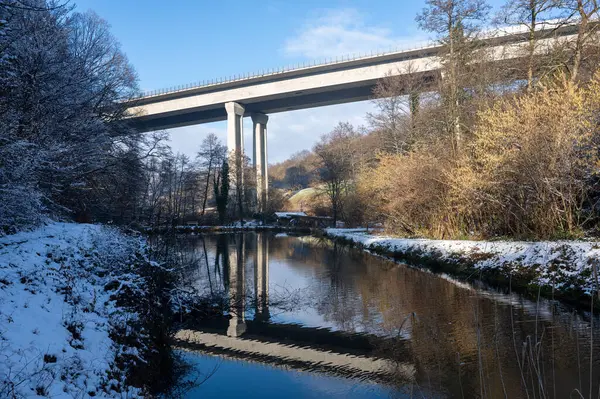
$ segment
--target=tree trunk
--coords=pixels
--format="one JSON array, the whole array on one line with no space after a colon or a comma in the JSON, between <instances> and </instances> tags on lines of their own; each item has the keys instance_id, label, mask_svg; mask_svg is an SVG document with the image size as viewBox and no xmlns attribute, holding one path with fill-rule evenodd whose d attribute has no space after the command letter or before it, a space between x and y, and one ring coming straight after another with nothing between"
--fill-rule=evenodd
<instances>
[{"instance_id":1,"label":"tree trunk","mask_svg":"<svg viewBox=\"0 0 600 399\"><path fill-rule=\"evenodd\" d=\"M454 22L451 17L448 22L449 40L450 76L449 75L450 81L449 83L450 87L450 98L449 100L450 108L449 112L452 126L453 138L455 145L455 155L458 155L461 145L461 139L460 118L459 109L458 86L458 76L455 43L456 27L454 26Z\"/></svg>"},{"instance_id":2,"label":"tree trunk","mask_svg":"<svg viewBox=\"0 0 600 399\"><path fill-rule=\"evenodd\" d=\"M580 68L583 50L585 43L585 37L590 19L598 10L597 0L592 2L592 8L589 13L586 12L583 0L577 0L577 11L580 17L580 21L574 54L571 76L570 80L574 83L578 77L578 73Z\"/></svg>"},{"instance_id":3,"label":"tree trunk","mask_svg":"<svg viewBox=\"0 0 600 399\"><path fill-rule=\"evenodd\" d=\"M211 175L212 157L209 160L208 171L207 173L206 186L203 200L202 209L201 215L204 216L208 195L210 179Z\"/></svg>"},{"instance_id":4,"label":"tree trunk","mask_svg":"<svg viewBox=\"0 0 600 399\"><path fill-rule=\"evenodd\" d=\"M535 44L535 35L537 18L537 14L535 10L535 0L530 0L531 20L529 31L528 61L527 82L527 92L531 92L533 85L533 79Z\"/></svg>"}]
</instances>

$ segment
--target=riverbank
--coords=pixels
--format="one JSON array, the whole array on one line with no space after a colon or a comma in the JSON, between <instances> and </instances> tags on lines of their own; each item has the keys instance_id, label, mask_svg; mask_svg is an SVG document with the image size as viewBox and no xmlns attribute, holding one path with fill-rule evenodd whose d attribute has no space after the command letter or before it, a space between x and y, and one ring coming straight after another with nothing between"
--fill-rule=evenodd
<instances>
[{"instance_id":1,"label":"riverbank","mask_svg":"<svg viewBox=\"0 0 600 399\"><path fill-rule=\"evenodd\" d=\"M116 228L96 225L52 222L31 232L23 232L0 238L0 397L17 397L46 396L56 398L86 397L90 396L135 398L145 396L140 376L151 352L152 333L144 330L147 325L143 308L147 291L149 269L160 267L148 259L144 240L134 235L126 235Z\"/></svg>"},{"instance_id":2,"label":"riverbank","mask_svg":"<svg viewBox=\"0 0 600 399\"><path fill-rule=\"evenodd\" d=\"M443 272L465 279L475 278L497 286L519 291L535 297L539 294L546 297L560 299L566 302L579 305L589 305L592 297L598 290L598 270L600 259L600 242L584 241L548 241L538 242L506 241L478 241L411 239L398 238L368 234L365 229L325 229L325 236L342 243L356 246L373 253L393 258L406 263L423 265L435 271Z\"/></svg>"}]
</instances>

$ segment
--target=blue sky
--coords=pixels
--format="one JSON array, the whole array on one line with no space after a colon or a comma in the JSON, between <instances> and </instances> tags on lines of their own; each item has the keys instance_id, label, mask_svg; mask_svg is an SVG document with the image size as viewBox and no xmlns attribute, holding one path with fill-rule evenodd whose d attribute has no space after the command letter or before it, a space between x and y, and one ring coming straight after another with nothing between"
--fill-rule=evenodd
<instances>
[{"instance_id":1,"label":"blue sky","mask_svg":"<svg viewBox=\"0 0 600 399\"><path fill-rule=\"evenodd\" d=\"M279 1L147 0L73 0L78 11L93 10L111 24L113 33L121 43L124 51L138 72L141 89L153 90L197 81L295 64L304 61L394 47L407 47L429 39L430 35L419 30L415 22L415 16L424 5L424 0L323 1L313 0ZM270 115L268 129L269 163L281 161L298 151L311 148L321 135L328 132L340 121L348 121L356 125L367 125L365 115L374 109L370 102L353 103ZM172 149L193 156L202 140L210 132L214 132L225 142L225 122L219 122L170 130ZM245 142L251 144L251 122L247 117L244 123ZM250 154L252 149L246 147L246 152ZM502 1L489 1L495 5Z\"/></svg>"}]
</instances>

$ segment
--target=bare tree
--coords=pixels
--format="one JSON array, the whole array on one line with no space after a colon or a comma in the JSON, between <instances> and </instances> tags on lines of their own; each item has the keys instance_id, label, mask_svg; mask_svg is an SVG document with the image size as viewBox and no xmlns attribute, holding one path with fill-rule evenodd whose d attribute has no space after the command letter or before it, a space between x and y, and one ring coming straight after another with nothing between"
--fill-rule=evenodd
<instances>
[{"instance_id":1,"label":"bare tree","mask_svg":"<svg viewBox=\"0 0 600 399\"><path fill-rule=\"evenodd\" d=\"M389 73L382 79L378 81L373 92L374 102L378 112L366 114L371 127L381 135L383 149L391 153L402 154L409 150L415 140L416 126L416 120L419 110L421 93L426 87L425 77L419 74L412 63L408 67L396 74Z\"/></svg>"},{"instance_id":2,"label":"bare tree","mask_svg":"<svg viewBox=\"0 0 600 399\"><path fill-rule=\"evenodd\" d=\"M539 29L544 27L547 21L559 7L561 0L509 0L502 8L496 17L494 22L505 25L524 27L527 29L526 69L527 83L527 91L531 91L534 83L534 75L536 68L536 52L539 40L543 38L539 36Z\"/></svg>"},{"instance_id":3,"label":"bare tree","mask_svg":"<svg viewBox=\"0 0 600 399\"><path fill-rule=\"evenodd\" d=\"M203 141L197 156L198 161L200 162L200 166L205 169L205 183L202 201L201 215L204 215L209 194L210 182L212 177L214 182L215 174L215 170L220 167L225 157L226 149L220 142L217 136L213 133L210 133Z\"/></svg>"},{"instance_id":4,"label":"bare tree","mask_svg":"<svg viewBox=\"0 0 600 399\"><path fill-rule=\"evenodd\" d=\"M459 151L462 139L461 128L461 103L464 97L463 89L465 67L472 61L471 57L474 51L478 32L489 11L489 7L484 0L426 0L427 5L417 17L416 21L422 29L436 34L440 43L443 47L442 60L442 94L445 104L447 116L448 131L452 133L455 153Z\"/></svg>"},{"instance_id":5,"label":"bare tree","mask_svg":"<svg viewBox=\"0 0 600 399\"><path fill-rule=\"evenodd\" d=\"M164 180L160 178L159 170L160 164L159 166L160 161L156 158L152 158L146 163L145 172L144 184L146 188L142 203L145 210L145 221L149 223L152 226L157 226L160 222L159 217L161 200L165 190L164 185Z\"/></svg>"},{"instance_id":6,"label":"bare tree","mask_svg":"<svg viewBox=\"0 0 600 399\"><path fill-rule=\"evenodd\" d=\"M255 175L254 168L251 167L249 157L239 151L231 151L229 155L229 176L232 183L233 189L231 205L231 214L238 218L242 222L244 217L252 207L252 190L256 188L255 179Z\"/></svg>"},{"instance_id":7,"label":"bare tree","mask_svg":"<svg viewBox=\"0 0 600 399\"><path fill-rule=\"evenodd\" d=\"M572 61L570 67L570 78L573 83L577 81L583 60L586 48L593 43L597 45L599 25L597 19L600 12L600 3L596 0L564 0L562 3L562 8L566 9L569 14L569 19L574 19L578 24L578 34L572 54Z\"/></svg>"},{"instance_id":8,"label":"bare tree","mask_svg":"<svg viewBox=\"0 0 600 399\"><path fill-rule=\"evenodd\" d=\"M320 142L315 145L314 150L319 159L318 175L320 180L325 186L325 192L331 204L333 220L336 223L342 211L344 198L354 177L358 171L360 161L356 144L356 139L361 135L348 123L340 123L333 131L326 135L322 136Z\"/></svg>"},{"instance_id":9,"label":"bare tree","mask_svg":"<svg viewBox=\"0 0 600 399\"><path fill-rule=\"evenodd\" d=\"M3 121L0 131L0 191L1 203L14 203L8 197L13 196L38 199L38 212L50 212L70 213L82 221L129 214L118 207L130 207L143 190L122 190L116 185L125 181L135 181L141 172L140 159L146 155L141 148L147 140L127 126L123 119L125 107L119 100L136 92L137 86L135 73L110 32L107 23L91 13L72 13L70 8L41 0L22 2L0 2L1 35L0 88L0 111Z\"/></svg>"}]
</instances>

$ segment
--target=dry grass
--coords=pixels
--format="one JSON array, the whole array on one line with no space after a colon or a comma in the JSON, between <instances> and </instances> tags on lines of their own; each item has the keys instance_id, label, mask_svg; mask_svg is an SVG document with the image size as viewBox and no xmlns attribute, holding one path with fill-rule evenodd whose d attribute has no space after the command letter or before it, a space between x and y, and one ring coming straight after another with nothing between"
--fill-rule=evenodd
<instances>
[{"instance_id":1,"label":"dry grass","mask_svg":"<svg viewBox=\"0 0 600 399\"><path fill-rule=\"evenodd\" d=\"M600 111L600 71L586 86L577 86L564 79L557 79L552 85L529 94L508 97L496 101L479 112L470 136L459 155L450 153L448 144L439 139L423 143L406 154L381 154L375 166L364 168L358 179L358 191L370 220L383 221L388 229L395 233L443 238L482 238L498 236L539 239L577 237L596 220L593 201L594 183L597 179L600 149L597 115Z\"/></svg>"}]
</instances>

